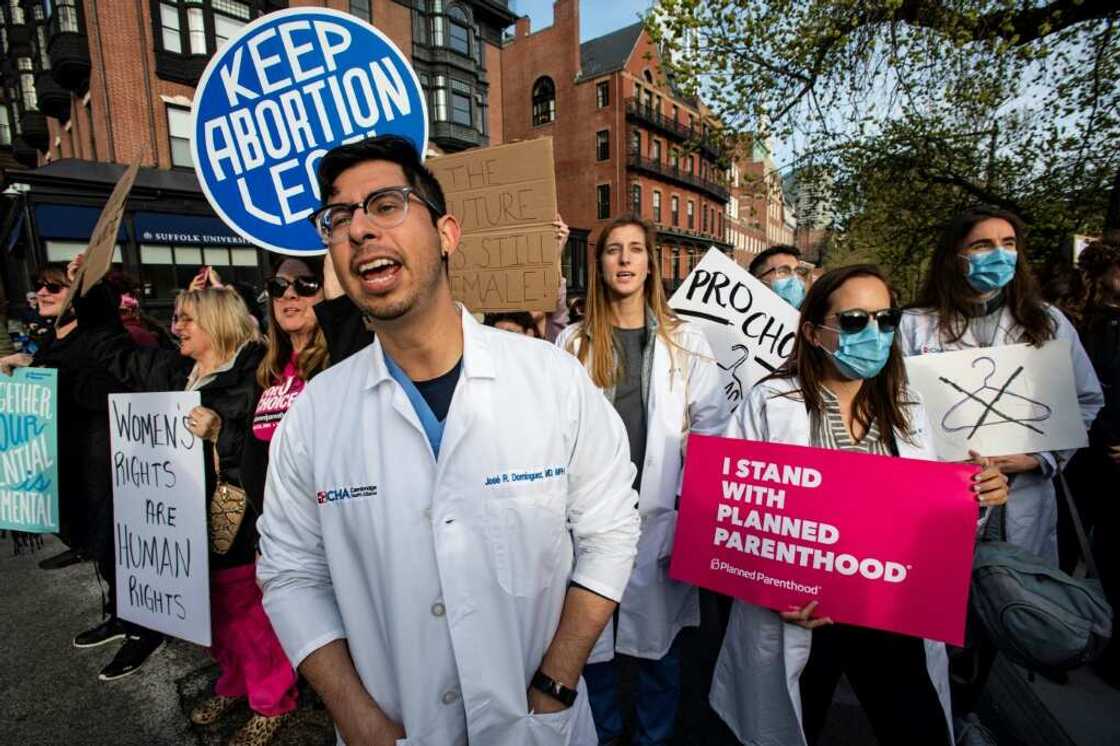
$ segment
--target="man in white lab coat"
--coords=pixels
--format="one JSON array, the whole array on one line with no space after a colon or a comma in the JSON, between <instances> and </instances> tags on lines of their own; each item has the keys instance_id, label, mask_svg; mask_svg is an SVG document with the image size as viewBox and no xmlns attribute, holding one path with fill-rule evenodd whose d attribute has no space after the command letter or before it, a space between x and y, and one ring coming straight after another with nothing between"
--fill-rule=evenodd
<instances>
[{"instance_id":1,"label":"man in white lab coat","mask_svg":"<svg viewBox=\"0 0 1120 746\"><path fill-rule=\"evenodd\" d=\"M313 216L343 287L376 332L375 343L316 377L286 416L272 445L258 567L266 609L288 656L322 696L345 743L368 744L523 746L595 743L595 732L580 671L626 586L636 552L639 523L626 435L620 420L574 358L542 341L483 327L453 301L445 265L461 239L458 220L445 212L443 194L407 140L386 136L334 149L321 160L319 179L324 208Z\"/></svg>"}]
</instances>

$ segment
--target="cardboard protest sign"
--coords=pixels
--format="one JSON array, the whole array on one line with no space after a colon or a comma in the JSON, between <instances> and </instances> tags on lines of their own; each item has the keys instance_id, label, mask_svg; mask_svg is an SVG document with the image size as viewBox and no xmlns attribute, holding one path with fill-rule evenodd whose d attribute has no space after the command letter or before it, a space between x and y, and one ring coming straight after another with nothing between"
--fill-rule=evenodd
<instances>
[{"instance_id":1,"label":"cardboard protest sign","mask_svg":"<svg viewBox=\"0 0 1120 746\"><path fill-rule=\"evenodd\" d=\"M690 435L682 494L670 571L671 577L779 611L819 601L815 614L839 621L962 645L978 507L969 486L976 466L923 461L832 450L706 436Z\"/></svg>"},{"instance_id":2,"label":"cardboard protest sign","mask_svg":"<svg viewBox=\"0 0 1120 746\"><path fill-rule=\"evenodd\" d=\"M697 265L670 299L670 305L678 315L701 326L717 359L731 411L735 411L753 384L782 365L793 349L799 321L799 312L738 264L713 247Z\"/></svg>"},{"instance_id":3,"label":"cardboard protest sign","mask_svg":"<svg viewBox=\"0 0 1120 746\"><path fill-rule=\"evenodd\" d=\"M468 151L432 159L428 164L444 190L449 212L461 220L463 232L460 248L450 259L451 283L454 296L472 311L555 310L559 281L559 251L552 222L558 212L551 137L535 140Z\"/></svg>"},{"instance_id":4,"label":"cardboard protest sign","mask_svg":"<svg viewBox=\"0 0 1120 746\"><path fill-rule=\"evenodd\" d=\"M209 591L207 515L209 496L205 494L203 458L208 454L207 446L186 428L187 413L201 402L199 392L161 392L109 396L114 504L114 538L116 549L117 612L121 618L201 645L210 646L211 630Z\"/></svg>"},{"instance_id":5,"label":"cardboard protest sign","mask_svg":"<svg viewBox=\"0 0 1120 746\"><path fill-rule=\"evenodd\" d=\"M319 161L332 147L378 135L395 134L411 139L423 158L429 133L424 91L405 56L385 34L347 13L321 8L295 8L268 13L243 27L212 57L199 82L192 107L192 154L200 186L214 210L228 225L252 243L283 254L321 254L326 250L307 216L321 204L316 175Z\"/></svg>"},{"instance_id":6,"label":"cardboard protest sign","mask_svg":"<svg viewBox=\"0 0 1120 746\"><path fill-rule=\"evenodd\" d=\"M137 176L143 154L141 153L126 170L115 186L96 223L87 248L84 253L84 259L75 279L68 291L55 324L61 324L76 292L83 296L108 273L111 266L118 234L129 194Z\"/></svg>"},{"instance_id":7,"label":"cardboard protest sign","mask_svg":"<svg viewBox=\"0 0 1120 746\"><path fill-rule=\"evenodd\" d=\"M35 533L59 531L58 492L57 400L57 371L52 369L30 368L16 368L10 376L0 375L0 528Z\"/></svg>"},{"instance_id":8,"label":"cardboard protest sign","mask_svg":"<svg viewBox=\"0 0 1120 746\"><path fill-rule=\"evenodd\" d=\"M995 456L1079 448L1088 445L1087 432L1082 421L1074 383L1070 343L1066 340L1053 340L1038 348L1025 344L989 347L907 357L905 361L910 385L920 393L931 422L936 450L942 460L967 460L970 448L986 456Z\"/></svg>"}]
</instances>

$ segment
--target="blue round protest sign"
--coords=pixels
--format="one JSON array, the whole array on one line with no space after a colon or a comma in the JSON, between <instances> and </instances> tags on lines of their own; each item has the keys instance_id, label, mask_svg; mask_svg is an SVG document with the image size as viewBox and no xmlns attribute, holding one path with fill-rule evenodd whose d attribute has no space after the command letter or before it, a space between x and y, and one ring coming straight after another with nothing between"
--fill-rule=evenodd
<instances>
[{"instance_id":1,"label":"blue round protest sign","mask_svg":"<svg viewBox=\"0 0 1120 746\"><path fill-rule=\"evenodd\" d=\"M376 135L395 134L411 139L423 158L428 136L428 119L423 91L411 66L396 45L377 29L342 12L319 8L298 8L270 13L246 26L211 59L196 90L192 112L192 155L201 188L218 215L245 239L268 250L294 255L321 254L326 249L307 218L320 204L316 175L319 159L333 147Z\"/></svg>"}]
</instances>

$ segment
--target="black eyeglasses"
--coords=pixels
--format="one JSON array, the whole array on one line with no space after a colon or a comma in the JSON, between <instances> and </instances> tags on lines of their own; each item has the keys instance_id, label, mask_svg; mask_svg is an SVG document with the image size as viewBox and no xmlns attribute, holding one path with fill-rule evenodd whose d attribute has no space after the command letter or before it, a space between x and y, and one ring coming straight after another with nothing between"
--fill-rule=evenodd
<instances>
[{"instance_id":1,"label":"black eyeglasses","mask_svg":"<svg viewBox=\"0 0 1120 746\"><path fill-rule=\"evenodd\" d=\"M898 327L902 314L901 309L891 308L871 312L861 309L852 309L829 315L825 318L835 317L838 321L839 327L838 331L849 333L857 333L866 328L869 322L873 318L880 332L894 332Z\"/></svg>"},{"instance_id":2,"label":"black eyeglasses","mask_svg":"<svg viewBox=\"0 0 1120 746\"><path fill-rule=\"evenodd\" d=\"M381 188L367 195L361 203L351 203L329 204L312 213L308 218L315 227L324 243L329 244L344 240L356 210L361 209L369 221L378 228L385 230L395 228L403 223L407 215L410 196L415 198L430 209L437 219L446 213L413 188L406 186Z\"/></svg>"},{"instance_id":3,"label":"black eyeglasses","mask_svg":"<svg viewBox=\"0 0 1120 746\"><path fill-rule=\"evenodd\" d=\"M45 288L50 294L57 294L69 288L69 285L55 282L41 281L35 285L35 291L37 292Z\"/></svg>"},{"instance_id":4,"label":"black eyeglasses","mask_svg":"<svg viewBox=\"0 0 1120 746\"><path fill-rule=\"evenodd\" d=\"M271 298L282 298L289 287L293 288L296 294L301 297L309 297L318 293L321 288L321 282L313 276L298 276L293 280L289 280L283 277L275 276L267 280L267 291Z\"/></svg>"}]
</instances>

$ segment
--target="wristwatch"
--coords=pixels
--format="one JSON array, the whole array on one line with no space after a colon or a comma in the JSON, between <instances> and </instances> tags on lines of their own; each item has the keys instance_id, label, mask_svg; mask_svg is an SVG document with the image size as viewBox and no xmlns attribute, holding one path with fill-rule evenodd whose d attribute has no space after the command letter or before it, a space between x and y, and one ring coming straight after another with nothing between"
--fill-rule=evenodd
<instances>
[{"instance_id":1,"label":"wristwatch","mask_svg":"<svg viewBox=\"0 0 1120 746\"><path fill-rule=\"evenodd\" d=\"M534 675L531 682L531 686L535 689L555 699L565 705L565 707L571 707L574 703L578 695L578 691L566 686L538 670Z\"/></svg>"}]
</instances>

